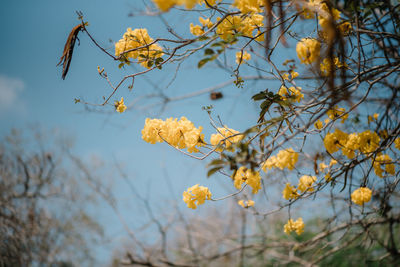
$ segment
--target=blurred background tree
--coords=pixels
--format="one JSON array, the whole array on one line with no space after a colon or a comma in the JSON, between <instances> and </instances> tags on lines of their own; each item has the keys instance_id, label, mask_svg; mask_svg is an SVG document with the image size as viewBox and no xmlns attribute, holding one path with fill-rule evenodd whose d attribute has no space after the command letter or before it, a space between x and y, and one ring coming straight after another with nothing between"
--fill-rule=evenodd
<instances>
[{"instance_id":1,"label":"blurred background tree","mask_svg":"<svg viewBox=\"0 0 400 267\"><path fill-rule=\"evenodd\" d=\"M93 265L95 256L92 250L94 244L102 239L103 230L96 218L92 217L89 212L90 206L94 204L97 198L93 191L83 188L85 175L71 159L71 141L62 137L54 131L43 133L38 130L23 132L14 130L0 143L0 266L74 266L78 264Z\"/></svg>"}]
</instances>

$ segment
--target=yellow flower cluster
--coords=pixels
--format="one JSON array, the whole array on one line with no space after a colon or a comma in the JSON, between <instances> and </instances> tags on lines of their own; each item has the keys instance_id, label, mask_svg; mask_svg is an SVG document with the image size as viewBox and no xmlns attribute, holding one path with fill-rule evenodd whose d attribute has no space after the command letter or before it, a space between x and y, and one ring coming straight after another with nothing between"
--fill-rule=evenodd
<instances>
[{"instance_id":1,"label":"yellow flower cluster","mask_svg":"<svg viewBox=\"0 0 400 267\"><path fill-rule=\"evenodd\" d=\"M362 153L367 154L375 151L379 146L380 138L376 132L371 132L370 129L359 134L360 140L360 148L359 148Z\"/></svg>"},{"instance_id":2,"label":"yellow flower cluster","mask_svg":"<svg viewBox=\"0 0 400 267\"><path fill-rule=\"evenodd\" d=\"M192 22L190 25L190 31L193 35L198 36L204 34L206 28L211 28L213 25L209 18L205 19L201 17L199 17L199 21L202 25L203 26L198 25L194 25Z\"/></svg>"},{"instance_id":3,"label":"yellow flower cluster","mask_svg":"<svg viewBox=\"0 0 400 267\"><path fill-rule=\"evenodd\" d=\"M329 9L328 5L326 3L322 3L320 0L318 14L319 14L318 19L319 19L319 23L323 29L325 29L329 28L331 23L334 21L336 22L337 21L340 19L341 12L338 10L334 8Z\"/></svg>"},{"instance_id":4,"label":"yellow flower cluster","mask_svg":"<svg viewBox=\"0 0 400 267\"><path fill-rule=\"evenodd\" d=\"M120 101L115 101L114 105L117 112L121 113L125 111L127 108L124 103L124 100L122 96Z\"/></svg>"},{"instance_id":5,"label":"yellow flower cluster","mask_svg":"<svg viewBox=\"0 0 400 267\"><path fill-rule=\"evenodd\" d=\"M396 147L399 151L400 149L400 137L399 137L397 138L396 138L394 142L395 146L395 149Z\"/></svg>"},{"instance_id":6,"label":"yellow flower cluster","mask_svg":"<svg viewBox=\"0 0 400 267\"><path fill-rule=\"evenodd\" d=\"M326 113L329 118L325 119L325 124L328 124L331 120L335 120L341 117L341 123L344 123L348 118L348 114L345 114L346 112L345 108L340 108L336 105L331 109L326 112L328 113ZM314 124L315 128L319 130L323 128L324 127L324 123L320 120L317 120Z\"/></svg>"},{"instance_id":7,"label":"yellow flower cluster","mask_svg":"<svg viewBox=\"0 0 400 267\"><path fill-rule=\"evenodd\" d=\"M338 106L334 106L333 108L327 111L328 118L329 117L331 120L335 120L341 116L342 120L341 122L344 123L344 121L348 118L348 114L347 114L343 116L341 115L345 114L346 111L345 108L339 108Z\"/></svg>"},{"instance_id":8,"label":"yellow flower cluster","mask_svg":"<svg viewBox=\"0 0 400 267\"><path fill-rule=\"evenodd\" d=\"M240 10L243 14L248 13L259 13L263 11L260 6L264 5L264 0L235 0L233 4L231 5L233 6Z\"/></svg>"},{"instance_id":9,"label":"yellow flower cluster","mask_svg":"<svg viewBox=\"0 0 400 267\"><path fill-rule=\"evenodd\" d=\"M339 23L341 12L334 8L329 9L328 5L322 0L309 0L308 3L305 3L302 8L302 14L303 18L307 19L311 19L315 18L315 14L318 14L318 21L321 26L322 30L322 35L325 36L326 40L330 40L334 37L335 32L332 26L336 23L338 24L338 29L344 36L348 35L352 28L350 22L343 22Z\"/></svg>"},{"instance_id":10,"label":"yellow flower cluster","mask_svg":"<svg viewBox=\"0 0 400 267\"><path fill-rule=\"evenodd\" d=\"M343 22L338 25L338 28L342 35L344 36L348 36L350 33L352 29L351 23L346 21L347 22Z\"/></svg>"},{"instance_id":11,"label":"yellow flower cluster","mask_svg":"<svg viewBox=\"0 0 400 267\"><path fill-rule=\"evenodd\" d=\"M202 35L203 33L204 35L204 31L203 28L199 25L194 25L192 22L190 25L190 31L193 35L198 36Z\"/></svg>"},{"instance_id":12,"label":"yellow flower cluster","mask_svg":"<svg viewBox=\"0 0 400 267\"><path fill-rule=\"evenodd\" d=\"M252 193L255 194L257 193L260 188L261 190L261 180L260 173L247 168L242 166L234 174L231 178L234 180L234 185L237 189L241 189L243 182L244 182L249 185L252 189Z\"/></svg>"},{"instance_id":13,"label":"yellow flower cluster","mask_svg":"<svg viewBox=\"0 0 400 267\"><path fill-rule=\"evenodd\" d=\"M203 128L202 127L196 128L192 122L185 117L181 117L179 121L177 119L169 118L164 121L159 119L146 119L144 127L142 131L142 139L147 142L153 144L157 142L163 142L164 140L169 144L180 149L187 148L190 153L199 151L197 147L204 146L204 134L201 133Z\"/></svg>"},{"instance_id":14,"label":"yellow flower cluster","mask_svg":"<svg viewBox=\"0 0 400 267\"><path fill-rule=\"evenodd\" d=\"M250 55L247 51L243 51L243 53L240 51L239 50L236 54L236 63L239 64L240 64L251 59L251 53Z\"/></svg>"},{"instance_id":15,"label":"yellow flower cluster","mask_svg":"<svg viewBox=\"0 0 400 267\"><path fill-rule=\"evenodd\" d=\"M118 41L115 45L115 55L120 56L124 52L132 49L137 49L136 50L127 53L124 55L128 58L137 59L138 63L147 68L150 68L148 62L160 57L163 55L162 48L156 43L148 45L154 41L148 34L147 29L137 29L133 30L130 28L128 28L126 33L124 33L123 38ZM139 49L136 48L143 47Z\"/></svg>"},{"instance_id":16,"label":"yellow flower cluster","mask_svg":"<svg viewBox=\"0 0 400 267\"><path fill-rule=\"evenodd\" d=\"M323 128L323 122L319 120L318 120L314 123L314 127L319 130Z\"/></svg>"},{"instance_id":17,"label":"yellow flower cluster","mask_svg":"<svg viewBox=\"0 0 400 267\"><path fill-rule=\"evenodd\" d=\"M255 202L252 200L243 201L245 200L239 200L238 203L238 205L242 206L244 208L248 208L254 206Z\"/></svg>"},{"instance_id":18,"label":"yellow flower cluster","mask_svg":"<svg viewBox=\"0 0 400 267\"><path fill-rule=\"evenodd\" d=\"M291 100L295 102L299 102L304 98L304 94L301 93L302 88L300 87L292 87L286 88L285 86L281 86L281 87L278 92L278 93L282 98L284 100Z\"/></svg>"},{"instance_id":19,"label":"yellow flower cluster","mask_svg":"<svg viewBox=\"0 0 400 267\"><path fill-rule=\"evenodd\" d=\"M211 198L211 194L208 188L203 186L200 186L197 184L187 189L187 191L183 192L183 200L187 205L187 207L192 209L196 209L198 204L199 205L204 204L205 200L210 200Z\"/></svg>"},{"instance_id":20,"label":"yellow flower cluster","mask_svg":"<svg viewBox=\"0 0 400 267\"><path fill-rule=\"evenodd\" d=\"M297 43L296 47L296 51L299 59L300 59L301 63L307 64L311 64L316 61L317 61L320 55L320 52L321 44L318 40L310 38L302 38L301 41Z\"/></svg>"},{"instance_id":21,"label":"yellow flower cluster","mask_svg":"<svg viewBox=\"0 0 400 267\"><path fill-rule=\"evenodd\" d=\"M309 0L308 3L304 3L304 4L302 7L302 14L301 14L303 18L307 19L311 19L315 18L315 16L319 3L320 5L321 0ZM298 6L297 7L298 9Z\"/></svg>"},{"instance_id":22,"label":"yellow flower cluster","mask_svg":"<svg viewBox=\"0 0 400 267\"><path fill-rule=\"evenodd\" d=\"M231 15L225 18L217 27L216 33L218 34L220 38L226 41L230 39L236 34L240 34L249 37L254 37L258 35L260 31L254 32L264 26L263 22L264 18L261 14L253 14L253 13L248 16L244 17L240 16L233 16ZM218 16L217 21L222 20Z\"/></svg>"},{"instance_id":23,"label":"yellow flower cluster","mask_svg":"<svg viewBox=\"0 0 400 267\"><path fill-rule=\"evenodd\" d=\"M292 220L294 219L289 219L287 223L287 224L284 225L284 232L289 235L293 231L295 231L297 235L303 234L305 225L302 218L301 217L294 221Z\"/></svg>"},{"instance_id":24,"label":"yellow flower cluster","mask_svg":"<svg viewBox=\"0 0 400 267\"><path fill-rule=\"evenodd\" d=\"M362 205L365 203L370 201L372 194L372 192L369 188L365 187L361 187L357 189L353 191L353 192L351 195L351 200L356 204L361 206Z\"/></svg>"},{"instance_id":25,"label":"yellow flower cluster","mask_svg":"<svg viewBox=\"0 0 400 267\"><path fill-rule=\"evenodd\" d=\"M313 184L317 179L316 176L303 175L299 180L298 189L299 191L303 193L306 192L311 192L315 190L312 188Z\"/></svg>"},{"instance_id":26,"label":"yellow flower cluster","mask_svg":"<svg viewBox=\"0 0 400 267\"><path fill-rule=\"evenodd\" d=\"M296 163L297 163L298 159L298 153L296 152L291 148L283 150L280 150L276 156L273 156L267 159L264 163L262 167L262 168L266 173L268 169L272 169L273 167L278 168L282 170L287 167L289 170L293 170Z\"/></svg>"},{"instance_id":27,"label":"yellow flower cluster","mask_svg":"<svg viewBox=\"0 0 400 267\"><path fill-rule=\"evenodd\" d=\"M286 183L284 190L282 191L282 195L284 199L288 200L293 199L295 199L299 197L299 193L310 192L315 191L312 187L314 182L317 180L316 176L302 175L304 176L300 177L297 189L289 183Z\"/></svg>"},{"instance_id":28,"label":"yellow flower cluster","mask_svg":"<svg viewBox=\"0 0 400 267\"><path fill-rule=\"evenodd\" d=\"M378 119L379 115L378 113L375 113L371 116L372 115L368 115L368 123L369 123L373 121Z\"/></svg>"},{"instance_id":29,"label":"yellow flower cluster","mask_svg":"<svg viewBox=\"0 0 400 267\"><path fill-rule=\"evenodd\" d=\"M211 145L216 146L220 145L221 146L216 149L216 151L223 151L223 146L230 151L233 151L234 149L232 146L233 143L237 143L241 141L244 137L243 135L239 134L239 132L235 130L226 127L224 128L216 128L218 129L218 133L216 134L212 134L210 140Z\"/></svg>"},{"instance_id":30,"label":"yellow flower cluster","mask_svg":"<svg viewBox=\"0 0 400 267\"><path fill-rule=\"evenodd\" d=\"M282 76L284 80L292 81L295 78L299 76L299 73L295 71L291 70L290 69L289 73L284 73L286 72L281 73ZM289 76L290 74L290 78Z\"/></svg>"},{"instance_id":31,"label":"yellow flower cluster","mask_svg":"<svg viewBox=\"0 0 400 267\"><path fill-rule=\"evenodd\" d=\"M333 153L337 151L341 148L343 154L350 158L354 158L356 149L360 150L362 153L367 154L375 151L379 146L380 138L377 133L367 130L361 133L355 133L349 134L345 133L336 128L334 133L329 133L325 136L324 140L324 144L326 149L329 153Z\"/></svg>"},{"instance_id":32,"label":"yellow flower cluster","mask_svg":"<svg viewBox=\"0 0 400 267\"><path fill-rule=\"evenodd\" d=\"M326 182L332 181L331 180L332 178L330 172L332 166L338 163L335 159L331 159L330 164L329 162L329 166L327 165L323 162L322 161L319 165L319 170L322 172L329 171L325 174L325 178Z\"/></svg>"},{"instance_id":33,"label":"yellow flower cluster","mask_svg":"<svg viewBox=\"0 0 400 267\"><path fill-rule=\"evenodd\" d=\"M359 149L360 137L356 134L358 133L352 133L348 135L347 140L344 146L343 148L342 146L342 153L350 159L354 158L356 149Z\"/></svg>"},{"instance_id":34,"label":"yellow flower cluster","mask_svg":"<svg viewBox=\"0 0 400 267\"><path fill-rule=\"evenodd\" d=\"M286 185L283 191L282 192L283 198L285 198L287 200L294 199L298 198L299 195L296 188L289 183L286 183Z\"/></svg>"},{"instance_id":35,"label":"yellow flower cluster","mask_svg":"<svg viewBox=\"0 0 400 267\"><path fill-rule=\"evenodd\" d=\"M190 9L195 8L193 7L197 4L203 4L206 2L203 0L153 0L154 4L162 11L165 12L167 11L174 6L177 5L185 6L185 8ZM208 3L213 6L216 2L216 0L207 0Z\"/></svg>"},{"instance_id":36,"label":"yellow flower cluster","mask_svg":"<svg viewBox=\"0 0 400 267\"><path fill-rule=\"evenodd\" d=\"M337 151L344 146L347 141L347 134L338 129L334 129L336 130L332 133L327 133L324 139L324 144L327 151L332 154L333 153Z\"/></svg>"},{"instance_id":37,"label":"yellow flower cluster","mask_svg":"<svg viewBox=\"0 0 400 267\"><path fill-rule=\"evenodd\" d=\"M382 178L384 177L383 172L382 165L385 165L385 172L391 175L395 175L395 166L390 156L388 155L382 154L380 153L375 159L373 165L374 171L376 175Z\"/></svg>"},{"instance_id":38,"label":"yellow flower cluster","mask_svg":"<svg viewBox=\"0 0 400 267\"><path fill-rule=\"evenodd\" d=\"M320 70L323 76L329 76L330 72L335 70L335 68L345 68L349 66L344 62L340 62L338 57L334 57L333 60L333 66L332 66L330 58L325 58L320 64Z\"/></svg>"}]
</instances>

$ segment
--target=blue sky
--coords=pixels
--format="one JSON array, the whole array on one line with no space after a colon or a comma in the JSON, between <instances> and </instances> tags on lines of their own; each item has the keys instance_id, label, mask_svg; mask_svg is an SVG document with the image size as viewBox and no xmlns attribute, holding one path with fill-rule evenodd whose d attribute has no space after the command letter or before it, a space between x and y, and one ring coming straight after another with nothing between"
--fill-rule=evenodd
<instances>
[{"instance_id":1,"label":"blue sky","mask_svg":"<svg viewBox=\"0 0 400 267\"><path fill-rule=\"evenodd\" d=\"M202 106L213 104L215 114L219 114L223 120L229 127L239 130L243 130L257 119L256 105L248 105L251 94L247 94L248 99L243 100L243 90L232 86L225 92L225 101L211 102L207 95L172 103L160 114L157 107L149 110L137 110L142 106L147 106L146 102L136 102L132 109L122 114L116 113L111 106L97 108L93 111L87 111L82 104L74 104L74 98L80 98L92 103L100 103L103 96L110 92L110 88L97 72L97 66L105 67L112 81L116 82L126 74L141 68L118 69L118 63L109 58L91 43L87 36L80 34L80 46L76 45L69 72L65 80L61 80L61 68L56 66L61 56L65 41L71 29L79 23L75 11L82 11L85 19L90 24L88 28L93 36L113 53L113 45L109 40L118 41L127 28L147 28L151 37L161 36L170 37L158 17L128 16L132 11L136 14L143 6L141 1L66 1L44 0L42 1L6 1L0 10L0 20L2 27L0 58L0 137L9 134L12 128L23 129L30 127L40 127L46 130L55 129L73 137L76 142L74 151L85 160L95 156L111 163L118 162L124 166L124 170L137 187L144 190L150 187L150 193L155 203L164 197L181 203L181 194L188 187L197 183L216 186L212 179L206 180L205 162L196 161L181 154L164 144L152 145L142 142L140 133L146 117L160 115L161 118L186 116L197 126L203 125L207 140L213 130L210 125L207 113L202 110ZM119 90L113 100L124 97L127 106L141 96L152 92L153 88L149 81L157 85L170 96L177 96L200 90L231 79L230 75L222 71L205 67L200 71L194 65L200 58L183 64L174 82L166 89L175 72L175 67L162 69L136 79L132 93L125 86ZM114 186L115 194L125 203L121 211L134 228L136 222L143 218L141 213L133 214L127 207L136 203L124 183L116 179ZM101 206L98 212L103 214L107 233L117 237L126 235L120 224L105 206ZM174 14L169 14L164 17L178 32L190 36L189 29L181 27L197 20L190 16L183 18ZM174 186L175 196L166 190L165 173L170 178ZM104 252L101 257L105 259L111 251ZM266 88L253 88L253 93ZM217 192L216 198L225 192Z\"/></svg>"}]
</instances>

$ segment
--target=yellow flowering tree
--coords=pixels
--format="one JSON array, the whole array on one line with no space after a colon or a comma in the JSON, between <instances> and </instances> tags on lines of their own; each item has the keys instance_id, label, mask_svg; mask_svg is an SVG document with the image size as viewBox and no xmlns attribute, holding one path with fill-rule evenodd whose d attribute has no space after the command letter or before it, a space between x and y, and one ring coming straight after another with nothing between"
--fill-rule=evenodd
<instances>
[{"instance_id":1,"label":"yellow flowering tree","mask_svg":"<svg viewBox=\"0 0 400 267\"><path fill-rule=\"evenodd\" d=\"M400 100L399 91L400 58L398 48L400 40L398 29L400 8L391 2L299 0L290 1L244 0L223 1L215 0L149 0L153 12L162 16L168 12L185 15L194 20L189 24L169 31L175 36L171 39L156 36L145 28L127 29L112 51L97 45L122 67L138 63L139 70L123 77L116 85L112 84L106 71L99 68L99 75L112 87L112 91L99 105L106 106L123 85L134 89L134 79L140 79L142 75L188 60L195 60L198 69L214 66L228 71L227 82L202 92L210 93L211 100L223 99L221 88L232 86L251 92L252 100L243 98L242 102L251 101L259 104L256 120L248 128L232 129L216 118L212 106L203 107L210 119L212 134L206 137L202 127L185 117L168 119L148 118L144 123L142 139L150 144L163 143L197 160L208 160L208 176L214 179L225 176L229 177L231 194L218 198L211 194L212 188L189 184L187 191L183 192L183 200L189 208L194 209L203 204L202 210L213 204L206 202L238 197L236 208L244 207L247 213L263 217L285 210L287 218L282 230L289 235L293 230L300 236L307 228L307 217L311 216L306 203L312 202L332 209L326 215L324 234L291 244L291 248L305 258L291 257L287 261L316 264L335 251L323 251L321 255L301 254L307 245L316 246L323 243L323 239L343 233L350 236L363 229L348 246L358 238L382 244L382 257L390 257L396 262L399 258L399 241L394 238L399 232L400 212L399 198L400 128ZM384 234L390 242L368 233L374 224L387 224L390 230ZM117 112L129 111L122 98L113 105ZM83 31L91 37L88 27L81 17ZM165 103L174 100L164 96ZM292 216L302 216L294 222ZM247 250L243 242L240 251ZM183 96L174 99L179 100L188 98Z\"/></svg>"}]
</instances>

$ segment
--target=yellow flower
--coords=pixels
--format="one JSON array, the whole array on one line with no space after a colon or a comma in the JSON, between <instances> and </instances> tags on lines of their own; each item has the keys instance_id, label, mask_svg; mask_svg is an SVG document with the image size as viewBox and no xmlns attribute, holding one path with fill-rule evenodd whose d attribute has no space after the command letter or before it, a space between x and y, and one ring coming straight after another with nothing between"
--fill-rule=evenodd
<instances>
[{"instance_id":1,"label":"yellow flower","mask_svg":"<svg viewBox=\"0 0 400 267\"><path fill-rule=\"evenodd\" d=\"M300 11L302 11L301 16L305 19L311 19L315 18L315 14L317 11L321 3L321 0L309 0L308 3L304 3L301 10L299 7L298 2L296 2L297 8Z\"/></svg>"},{"instance_id":2,"label":"yellow flower","mask_svg":"<svg viewBox=\"0 0 400 267\"><path fill-rule=\"evenodd\" d=\"M211 145L215 146L219 145L222 147L217 148L216 151L222 151L224 145L226 149L232 151L235 149L232 147L232 143L237 143L241 141L241 140L245 137L238 132L238 131L226 127L224 128L218 128L219 133L215 134L212 134L210 140Z\"/></svg>"},{"instance_id":3,"label":"yellow flower","mask_svg":"<svg viewBox=\"0 0 400 267\"><path fill-rule=\"evenodd\" d=\"M284 232L289 235L292 231L296 231L296 234L298 235L303 234L305 225L302 218L301 217L294 221L292 220L294 219L289 219L287 223L287 224L284 225Z\"/></svg>"},{"instance_id":4,"label":"yellow flower","mask_svg":"<svg viewBox=\"0 0 400 267\"><path fill-rule=\"evenodd\" d=\"M383 139L387 139L389 137L388 134L387 130L385 129L379 131L379 136Z\"/></svg>"},{"instance_id":5,"label":"yellow flower","mask_svg":"<svg viewBox=\"0 0 400 267\"><path fill-rule=\"evenodd\" d=\"M176 4L178 3L178 0L152 0L157 7L162 11L164 12L168 11L171 8Z\"/></svg>"},{"instance_id":6,"label":"yellow flower","mask_svg":"<svg viewBox=\"0 0 400 267\"><path fill-rule=\"evenodd\" d=\"M239 64L240 64L251 59L251 54L247 53L249 52L243 51L243 55L241 51L238 51L236 54L236 63Z\"/></svg>"},{"instance_id":7,"label":"yellow flower","mask_svg":"<svg viewBox=\"0 0 400 267\"><path fill-rule=\"evenodd\" d=\"M328 169L329 166L327 165L323 162L322 162L320 163L319 164L319 169L322 173L323 172L326 170L324 169Z\"/></svg>"},{"instance_id":8,"label":"yellow flower","mask_svg":"<svg viewBox=\"0 0 400 267\"><path fill-rule=\"evenodd\" d=\"M331 181L332 179L331 174L329 173L327 173L324 178L325 178L325 180L327 183Z\"/></svg>"},{"instance_id":9,"label":"yellow flower","mask_svg":"<svg viewBox=\"0 0 400 267\"><path fill-rule=\"evenodd\" d=\"M327 76L337 68L346 68L349 66L344 62L345 63L340 62L338 57L334 57L333 60L333 64L332 66L330 58L325 58L320 64L320 70L323 76Z\"/></svg>"},{"instance_id":10,"label":"yellow flower","mask_svg":"<svg viewBox=\"0 0 400 267\"><path fill-rule=\"evenodd\" d=\"M368 123L369 123L373 121L378 119L379 115L378 113L375 113L371 116L372 115L368 115Z\"/></svg>"},{"instance_id":11,"label":"yellow flower","mask_svg":"<svg viewBox=\"0 0 400 267\"><path fill-rule=\"evenodd\" d=\"M316 176L312 176L304 175L299 179L298 190L303 193L304 192L311 192L315 190L312 187L313 184L316 180L317 179Z\"/></svg>"},{"instance_id":12,"label":"yellow flower","mask_svg":"<svg viewBox=\"0 0 400 267\"><path fill-rule=\"evenodd\" d=\"M329 166L330 167L338 163L335 159L331 159Z\"/></svg>"},{"instance_id":13,"label":"yellow flower","mask_svg":"<svg viewBox=\"0 0 400 267\"><path fill-rule=\"evenodd\" d=\"M247 168L242 166L236 172L231 178L234 180L234 185L237 189L241 189L241 187L244 181L248 185L253 188L252 189L252 193L255 194L257 193L260 188L261 190L261 178L259 172L248 169Z\"/></svg>"},{"instance_id":14,"label":"yellow flower","mask_svg":"<svg viewBox=\"0 0 400 267\"><path fill-rule=\"evenodd\" d=\"M319 130L323 128L323 123L319 120L317 120L314 124L315 128Z\"/></svg>"},{"instance_id":15,"label":"yellow flower","mask_svg":"<svg viewBox=\"0 0 400 267\"><path fill-rule=\"evenodd\" d=\"M178 2L181 2L178 4L185 5L186 8L189 9L193 9L195 5L199 3L201 1L197 0L180 0L180 1L178 0Z\"/></svg>"},{"instance_id":16,"label":"yellow flower","mask_svg":"<svg viewBox=\"0 0 400 267\"><path fill-rule=\"evenodd\" d=\"M153 144L165 141L169 144L175 147L180 149L187 148L189 153L195 152L199 152L198 147L204 146L204 134L201 133L203 128L202 127L196 128L192 122L185 117L181 117L179 121L177 119L169 118L164 121L159 119L152 119L146 118L145 125L142 131L142 139L147 142Z\"/></svg>"},{"instance_id":17,"label":"yellow flower","mask_svg":"<svg viewBox=\"0 0 400 267\"><path fill-rule=\"evenodd\" d=\"M346 111L344 108L339 108L338 106L334 106L333 108L327 111L327 113L328 117L332 120L336 120L336 119L341 116L342 120L341 123L345 123L343 122L348 118L348 114L344 115Z\"/></svg>"},{"instance_id":18,"label":"yellow flower","mask_svg":"<svg viewBox=\"0 0 400 267\"><path fill-rule=\"evenodd\" d=\"M231 5L239 9L243 14L251 12L255 13L259 13L263 11L260 6L263 6L264 4L263 0L235 0L233 4Z\"/></svg>"},{"instance_id":19,"label":"yellow flower","mask_svg":"<svg viewBox=\"0 0 400 267\"><path fill-rule=\"evenodd\" d=\"M361 206L362 205L370 201L372 195L372 191L369 188L365 187L361 187L357 189L353 191L353 192L351 195L351 200L356 204Z\"/></svg>"},{"instance_id":20,"label":"yellow flower","mask_svg":"<svg viewBox=\"0 0 400 267\"><path fill-rule=\"evenodd\" d=\"M395 175L395 166L390 156L388 155L382 154L380 153L375 159L374 163L373 164L374 171L376 175L382 178L384 177L383 172L382 165L385 165L385 170L388 174L393 175Z\"/></svg>"},{"instance_id":21,"label":"yellow flower","mask_svg":"<svg viewBox=\"0 0 400 267\"><path fill-rule=\"evenodd\" d=\"M350 159L354 158L355 154L355 150L360 148L359 147L360 139L357 133L353 133L349 134L346 142L342 148L342 153Z\"/></svg>"},{"instance_id":22,"label":"yellow flower","mask_svg":"<svg viewBox=\"0 0 400 267\"><path fill-rule=\"evenodd\" d=\"M296 51L301 63L308 64L310 64L314 62L319 59L321 45L319 41L315 39L306 38L302 38L300 42L297 43L296 47Z\"/></svg>"},{"instance_id":23,"label":"yellow flower","mask_svg":"<svg viewBox=\"0 0 400 267\"><path fill-rule=\"evenodd\" d=\"M241 34L248 37L255 37L260 28L264 26L263 25L264 17L259 14L252 13L245 17L239 16L229 16L224 19L217 27L216 33L220 36L219 37L225 41L231 41L232 37L237 34ZM217 20L218 22L222 19L218 17Z\"/></svg>"},{"instance_id":24,"label":"yellow flower","mask_svg":"<svg viewBox=\"0 0 400 267\"><path fill-rule=\"evenodd\" d=\"M398 148L396 149L400 150L400 137L399 137L394 140L395 148Z\"/></svg>"},{"instance_id":25,"label":"yellow flower","mask_svg":"<svg viewBox=\"0 0 400 267\"><path fill-rule=\"evenodd\" d=\"M276 160L277 162L276 156L272 156L269 158L263 163L262 168L264 172L267 172L267 169L273 169L271 168L276 167Z\"/></svg>"},{"instance_id":26,"label":"yellow flower","mask_svg":"<svg viewBox=\"0 0 400 267\"><path fill-rule=\"evenodd\" d=\"M359 143L360 145L359 146L362 153L367 154L375 151L379 146L380 138L376 132L372 132L369 130L367 130L359 134L360 139Z\"/></svg>"},{"instance_id":27,"label":"yellow flower","mask_svg":"<svg viewBox=\"0 0 400 267\"><path fill-rule=\"evenodd\" d=\"M210 200L211 198L211 194L208 188L203 186L200 186L197 184L187 189L187 191L183 192L183 200L187 205L187 207L192 209L196 209L198 204L199 205L204 204L205 200Z\"/></svg>"},{"instance_id":28,"label":"yellow flower","mask_svg":"<svg viewBox=\"0 0 400 267\"><path fill-rule=\"evenodd\" d=\"M291 79L293 79L299 76L299 73L295 71L291 70L290 72L291 76Z\"/></svg>"},{"instance_id":29,"label":"yellow flower","mask_svg":"<svg viewBox=\"0 0 400 267\"><path fill-rule=\"evenodd\" d=\"M326 135L324 139L324 144L327 151L332 154L333 153L337 151L345 145L343 144L346 144L348 136L348 134L341 131L342 130L336 129L335 128L335 132L326 134Z\"/></svg>"},{"instance_id":30,"label":"yellow flower","mask_svg":"<svg viewBox=\"0 0 400 267\"><path fill-rule=\"evenodd\" d=\"M352 29L352 27L350 23L351 22L344 22L340 24L339 24L338 28L342 35L345 36L349 35Z\"/></svg>"},{"instance_id":31,"label":"yellow flower","mask_svg":"<svg viewBox=\"0 0 400 267\"><path fill-rule=\"evenodd\" d=\"M196 4L204 4L205 2L205 0L152 0L159 9L164 12L168 11L171 8L176 5L179 5L184 6L188 9L193 9ZM216 1L217 0L207 0L207 3L211 5L211 6L215 5Z\"/></svg>"},{"instance_id":32,"label":"yellow flower","mask_svg":"<svg viewBox=\"0 0 400 267\"><path fill-rule=\"evenodd\" d=\"M244 208L248 208L252 206L254 206L255 202L252 200L243 201L245 200L239 200L238 203L238 205L242 206Z\"/></svg>"},{"instance_id":33,"label":"yellow flower","mask_svg":"<svg viewBox=\"0 0 400 267\"><path fill-rule=\"evenodd\" d=\"M202 35L203 33L204 35L204 31L200 25L193 25L193 23L191 23L190 26L190 31L193 35L198 36Z\"/></svg>"},{"instance_id":34,"label":"yellow flower","mask_svg":"<svg viewBox=\"0 0 400 267\"><path fill-rule=\"evenodd\" d=\"M287 200L294 199L298 198L299 196L298 192L297 194L297 189L289 183L286 183L284 190L282 192L283 198Z\"/></svg>"},{"instance_id":35,"label":"yellow flower","mask_svg":"<svg viewBox=\"0 0 400 267\"><path fill-rule=\"evenodd\" d=\"M300 87L292 87L286 88L285 86L281 86L280 91L279 89L278 93L282 98L284 100L291 100L295 102L299 102L304 98L304 94L301 93L302 88Z\"/></svg>"},{"instance_id":36,"label":"yellow flower","mask_svg":"<svg viewBox=\"0 0 400 267\"><path fill-rule=\"evenodd\" d=\"M297 163L298 157L298 153L296 152L291 148L288 149L280 150L276 156L272 156L265 161L262 167L262 168L266 173L267 169L270 169L274 167L278 168L282 170L287 167L289 170L293 170L296 163Z\"/></svg>"},{"instance_id":37,"label":"yellow flower","mask_svg":"<svg viewBox=\"0 0 400 267\"><path fill-rule=\"evenodd\" d=\"M199 21L203 26L204 27L210 28L214 25L213 24L210 20L210 18L205 19L201 17L199 17Z\"/></svg>"},{"instance_id":38,"label":"yellow flower","mask_svg":"<svg viewBox=\"0 0 400 267\"><path fill-rule=\"evenodd\" d=\"M150 45L148 45L154 41L148 34L147 29L136 29L132 31L132 29L128 28L122 39L119 40L115 45L115 55L119 56L128 50L137 49L135 50L124 54L126 58L137 59L137 63L138 63L147 68L151 68L152 65L149 63L163 55L163 50L158 44L154 43ZM143 48L138 49L142 46Z\"/></svg>"},{"instance_id":39,"label":"yellow flower","mask_svg":"<svg viewBox=\"0 0 400 267\"><path fill-rule=\"evenodd\" d=\"M115 101L114 105L117 112L122 113L128 108L125 106L123 97L122 96L120 101Z\"/></svg>"}]
</instances>

